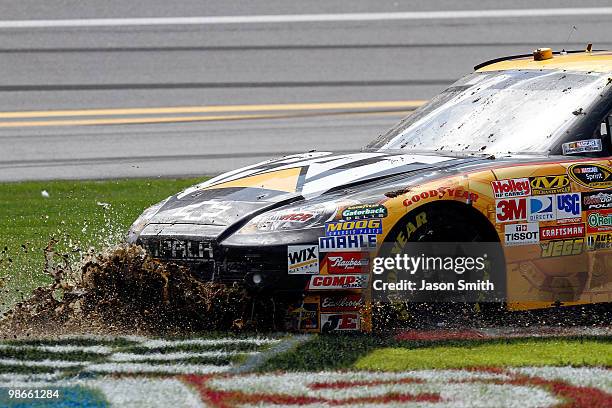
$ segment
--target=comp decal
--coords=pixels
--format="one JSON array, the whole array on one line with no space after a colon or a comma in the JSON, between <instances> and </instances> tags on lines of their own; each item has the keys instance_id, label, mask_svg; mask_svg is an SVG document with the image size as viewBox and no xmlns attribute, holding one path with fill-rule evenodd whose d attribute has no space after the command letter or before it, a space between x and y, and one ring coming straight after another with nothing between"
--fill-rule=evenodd
<instances>
[{"instance_id":1,"label":"comp decal","mask_svg":"<svg viewBox=\"0 0 612 408\"><path fill-rule=\"evenodd\" d=\"M568 167L568 174L574 182L584 187L591 189L608 189L612 188L612 169L607 166L600 164L593 163L591 164L574 164Z\"/></svg>"},{"instance_id":2,"label":"comp decal","mask_svg":"<svg viewBox=\"0 0 612 408\"><path fill-rule=\"evenodd\" d=\"M344 290L363 289L367 287L369 276L368 274L354 275L356 274L349 274L345 275L320 275L312 276L307 286L306 290L314 291L335 290Z\"/></svg>"}]
</instances>

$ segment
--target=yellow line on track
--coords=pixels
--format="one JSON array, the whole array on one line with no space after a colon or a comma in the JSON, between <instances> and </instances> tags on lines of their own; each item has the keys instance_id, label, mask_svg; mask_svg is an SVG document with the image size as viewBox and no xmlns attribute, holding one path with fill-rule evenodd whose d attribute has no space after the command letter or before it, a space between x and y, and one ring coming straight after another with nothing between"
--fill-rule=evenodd
<instances>
[{"instance_id":1,"label":"yellow line on track","mask_svg":"<svg viewBox=\"0 0 612 408\"><path fill-rule=\"evenodd\" d=\"M0 119L11 119L92 116L135 115L170 114L210 113L245 112L276 111L297 111L320 110L337 110L401 108L412 109L419 107L426 101L422 100L406 100L402 101L380 101L312 103L278 104L240 105L196 106L170 107L140 108L98 109L66 110L33 111L11 112L0 112Z\"/></svg>"},{"instance_id":2,"label":"yellow line on track","mask_svg":"<svg viewBox=\"0 0 612 408\"><path fill-rule=\"evenodd\" d=\"M0 122L0 128L37 127L64 126L81 126L104 125L143 124L168 123L193 122L216 121L227 121L255 119L276 119L306 117L311 117L315 115L260 114L252 114L248 115L191 116L163 117L146 117L124 118L89 119L71 120L31 121L18 121ZM355 116L378 115L382 116L391 115L404 115L410 113L410 111L375 111L371 112L348 112L334 113L334 115L348 115Z\"/></svg>"}]
</instances>

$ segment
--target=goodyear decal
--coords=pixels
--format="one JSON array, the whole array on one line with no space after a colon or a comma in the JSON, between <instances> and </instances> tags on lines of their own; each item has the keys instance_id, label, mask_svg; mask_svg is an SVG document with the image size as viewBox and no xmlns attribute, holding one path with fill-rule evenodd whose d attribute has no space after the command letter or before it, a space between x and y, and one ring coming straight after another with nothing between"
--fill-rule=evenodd
<instances>
[{"instance_id":1,"label":"goodyear decal","mask_svg":"<svg viewBox=\"0 0 612 408\"><path fill-rule=\"evenodd\" d=\"M325 232L326 236L356 235L381 234L382 232L382 223L381 219L363 219L365 220L345 221L340 221L327 223L325 227Z\"/></svg>"},{"instance_id":2,"label":"goodyear decal","mask_svg":"<svg viewBox=\"0 0 612 408\"><path fill-rule=\"evenodd\" d=\"M608 189L612 188L612 169L604 165L592 163L594 164L574 164L568 167L568 173L572 180L582 186L592 189Z\"/></svg>"}]
</instances>

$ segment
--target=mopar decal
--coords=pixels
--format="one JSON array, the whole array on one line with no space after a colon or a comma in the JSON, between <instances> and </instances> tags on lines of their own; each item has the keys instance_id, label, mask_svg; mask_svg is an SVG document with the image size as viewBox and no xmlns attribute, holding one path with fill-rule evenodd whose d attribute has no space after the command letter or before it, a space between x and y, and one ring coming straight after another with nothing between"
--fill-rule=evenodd
<instances>
[{"instance_id":1,"label":"mopar decal","mask_svg":"<svg viewBox=\"0 0 612 408\"><path fill-rule=\"evenodd\" d=\"M542 176L534 177L530 177L531 191L532 195L545 195L563 193L567 193L571 191L570 180L568 176L564 174L565 175Z\"/></svg>"},{"instance_id":2,"label":"mopar decal","mask_svg":"<svg viewBox=\"0 0 612 408\"><path fill-rule=\"evenodd\" d=\"M364 219L366 220L346 221L340 221L327 223L325 227L325 232L327 236L355 235L374 234L382 234L382 221L379 219Z\"/></svg>"},{"instance_id":3,"label":"mopar decal","mask_svg":"<svg viewBox=\"0 0 612 408\"><path fill-rule=\"evenodd\" d=\"M568 173L572 180L578 184L591 189L607 189L612 188L612 169L604 165L598 164L573 164L568 169Z\"/></svg>"},{"instance_id":4,"label":"mopar decal","mask_svg":"<svg viewBox=\"0 0 612 408\"><path fill-rule=\"evenodd\" d=\"M320 252L347 251L351 251L372 250L376 249L377 243L377 235L344 235L346 236L341 236L319 237L319 248Z\"/></svg>"}]
</instances>

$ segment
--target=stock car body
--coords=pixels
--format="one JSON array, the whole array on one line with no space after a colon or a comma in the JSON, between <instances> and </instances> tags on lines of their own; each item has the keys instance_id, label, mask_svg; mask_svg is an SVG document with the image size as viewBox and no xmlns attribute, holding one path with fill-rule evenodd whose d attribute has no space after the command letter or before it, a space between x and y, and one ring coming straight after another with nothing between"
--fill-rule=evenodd
<instances>
[{"instance_id":1,"label":"stock car body","mask_svg":"<svg viewBox=\"0 0 612 408\"><path fill-rule=\"evenodd\" d=\"M359 152L348 154L313 152L283 157L222 174L177 194L147 209L129 230L128 241L142 245L153 258L185 264L202 280L241 284L266 296L294 295L302 301L288 313L296 316L298 330L368 330L368 313L364 307L371 261L383 242L404 246L421 241L498 242L503 252L507 307L514 310L612 301L612 160L611 156L612 52L551 52L547 48L528 55L502 58L480 65Z\"/></svg>"}]
</instances>

